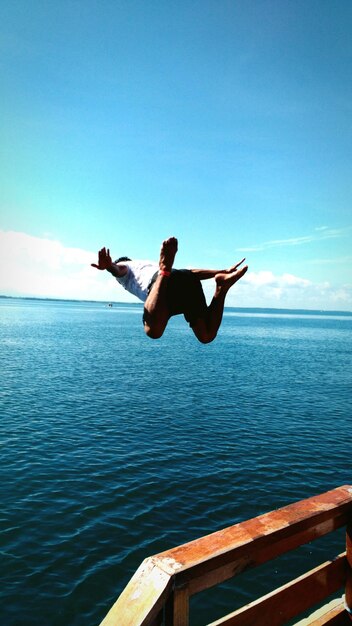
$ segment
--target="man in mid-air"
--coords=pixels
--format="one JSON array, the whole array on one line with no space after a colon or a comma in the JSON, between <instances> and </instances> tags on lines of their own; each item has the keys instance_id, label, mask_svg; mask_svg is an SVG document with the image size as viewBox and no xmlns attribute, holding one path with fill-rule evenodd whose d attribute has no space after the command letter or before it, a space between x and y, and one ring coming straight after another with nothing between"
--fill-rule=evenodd
<instances>
[{"instance_id":1,"label":"man in mid-air","mask_svg":"<svg viewBox=\"0 0 352 626\"><path fill-rule=\"evenodd\" d=\"M90 264L99 270L106 270L113 275L124 288L144 302L143 322L145 331L148 336L154 339L160 338L163 334L170 317L182 313L200 342L208 343L215 339L222 320L225 299L228 291L247 271L248 266L239 267L245 259L226 270L182 269L172 269L179 242L174 236L163 241L160 253L159 263L147 261L133 261L127 257L121 257L113 262L110 255L109 249L103 248L98 252L98 264ZM200 281L215 277L216 287L211 303L208 307Z\"/></svg>"}]
</instances>

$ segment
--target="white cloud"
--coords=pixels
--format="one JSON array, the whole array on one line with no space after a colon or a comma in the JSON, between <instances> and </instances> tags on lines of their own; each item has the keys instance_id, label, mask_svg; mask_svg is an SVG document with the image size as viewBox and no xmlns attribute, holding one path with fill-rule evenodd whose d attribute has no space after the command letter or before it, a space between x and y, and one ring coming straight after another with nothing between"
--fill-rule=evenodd
<instances>
[{"instance_id":1,"label":"white cloud","mask_svg":"<svg viewBox=\"0 0 352 626\"><path fill-rule=\"evenodd\" d=\"M352 285L334 286L327 282L316 284L304 278L286 273L279 276L270 271L261 271L259 272L249 272L229 292L226 302L227 306L242 307L251 307L305 309L352 311ZM212 291L207 284L206 290L207 300L211 299Z\"/></svg>"},{"instance_id":2,"label":"white cloud","mask_svg":"<svg viewBox=\"0 0 352 626\"><path fill-rule=\"evenodd\" d=\"M35 237L25 233L0 230L0 294L73 299L132 301L132 297L125 293L110 276L91 267L91 263L96 261L97 253L77 248L66 247L60 242L52 239Z\"/></svg>"},{"instance_id":3,"label":"white cloud","mask_svg":"<svg viewBox=\"0 0 352 626\"><path fill-rule=\"evenodd\" d=\"M308 280L286 273L280 276L276 276L270 271L260 271L255 273L253 272L248 272L245 276L245 282L256 287L268 286L277 288L294 287L292 286L304 288L309 286L312 284Z\"/></svg>"}]
</instances>

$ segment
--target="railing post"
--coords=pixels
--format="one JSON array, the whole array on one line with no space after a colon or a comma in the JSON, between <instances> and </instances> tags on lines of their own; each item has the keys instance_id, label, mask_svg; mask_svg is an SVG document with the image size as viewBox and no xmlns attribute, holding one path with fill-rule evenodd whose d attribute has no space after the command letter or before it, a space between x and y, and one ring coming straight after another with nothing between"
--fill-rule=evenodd
<instances>
[{"instance_id":1,"label":"railing post","mask_svg":"<svg viewBox=\"0 0 352 626\"><path fill-rule=\"evenodd\" d=\"M189 591L188 586L183 586L175 589L174 594L174 621L173 626L189 626Z\"/></svg>"},{"instance_id":2,"label":"railing post","mask_svg":"<svg viewBox=\"0 0 352 626\"><path fill-rule=\"evenodd\" d=\"M187 585L179 587L175 587L173 592L167 602L165 614L165 626L189 626L189 589Z\"/></svg>"},{"instance_id":3,"label":"railing post","mask_svg":"<svg viewBox=\"0 0 352 626\"><path fill-rule=\"evenodd\" d=\"M352 621L352 524L348 524L346 530L346 547L347 569L346 581L345 594L345 607L351 621Z\"/></svg>"},{"instance_id":4,"label":"railing post","mask_svg":"<svg viewBox=\"0 0 352 626\"><path fill-rule=\"evenodd\" d=\"M250 567L255 567L341 527L346 527L346 553L331 561L323 564L277 590L221 619L216 623L251 624L258 623L258 614L262 618L263 609L269 611L274 607L279 618L282 613L282 606L288 606L287 597L291 598L294 611L293 616L341 588L345 585L345 612L341 601L336 615L342 613L347 620L347 613L352 623L352 485L345 485L335 489L234 525L145 559L104 619L100 626L161 626L161 620L164 626L189 626L189 598L195 594L228 580ZM259 623L272 624L270 613L269 618ZM305 593L300 593L295 596L296 591L303 588ZM248 621L255 613L256 621ZM310 585L308 589L303 586Z\"/></svg>"}]
</instances>

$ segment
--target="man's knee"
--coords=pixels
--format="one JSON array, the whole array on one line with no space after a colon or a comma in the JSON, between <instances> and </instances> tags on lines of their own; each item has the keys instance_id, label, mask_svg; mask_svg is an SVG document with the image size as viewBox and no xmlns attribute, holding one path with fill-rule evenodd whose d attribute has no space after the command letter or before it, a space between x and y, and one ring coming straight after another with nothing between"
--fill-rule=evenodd
<instances>
[{"instance_id":1,"label":"man's knee","mask_svg":"<svg viewBox=\"0 0 352 626\"><path fill-rule=\"evenodd\" d=\"M201 343L206 344L212 342L215 338L217 333L214 333L210 331L206 323L206 321L201 318L198 318L195 323L191 326L194 333L197 338Z\"/></svg>"},{"instance_id":2,"label":"man's knee","mask_svg":"<svg viewBox=\"0 0 352 626\"><path fill-rule=\"evenodd\" d=\"M197 338L201 343L206 344L210 343L215 339L216 335L202 334L204 333L198 334L195 333L197 337Z\"/></svg>"},{"instance_id":3,"label":"man's knee","mask_svg":"<svg viewBox=\"0 0 352 626\"><path fill-rule=\"evenodd\" d=\"M157 327L159 326L153 327L148 326L150 325L144 324L144 328L146 335L150 338L154 339L158 339L163 335L164 329L165 328Z\"/></svg>"}]
</instances>

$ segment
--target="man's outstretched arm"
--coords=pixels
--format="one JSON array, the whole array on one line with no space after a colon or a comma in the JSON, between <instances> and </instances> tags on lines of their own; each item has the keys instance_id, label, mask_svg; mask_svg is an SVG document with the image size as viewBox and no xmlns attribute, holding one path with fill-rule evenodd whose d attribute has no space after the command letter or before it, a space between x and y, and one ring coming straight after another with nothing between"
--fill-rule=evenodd
<instances>
[{"instance_id":1,"label":"man's outstretched arm","mask_svg":"<svg viewBox=\"0 0 352 626\"><path fill-rule=\"evenodd\" d=\"M105 270L112 274L116 278L124 276L128 270L127 266L122 263L113 263L110 254L110 250L104 247L99 251L98 256L98 264L91 263L91 266L99 270Z\"/></svg>"},{"instance_id":2,"label":"man's outstretched arm","mask_svg":"<svg viewBox=\"0 0 352 626\"><path fill-rule=\"evenodd\" d=\"M223 274L232 273L246 260L244 259L243 259L235 265L227 269L219 269L215 270L207 269L191 269L191 272L195 274L199 280L205 280L213 278L218 274Z\"/></svg>"}]
</instances>

